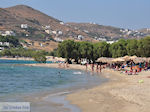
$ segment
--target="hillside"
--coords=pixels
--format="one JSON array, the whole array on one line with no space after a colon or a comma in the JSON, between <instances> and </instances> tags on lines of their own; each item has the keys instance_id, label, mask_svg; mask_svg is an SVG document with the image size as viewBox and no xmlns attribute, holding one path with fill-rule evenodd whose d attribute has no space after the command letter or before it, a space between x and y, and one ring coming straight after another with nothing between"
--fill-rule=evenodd
<instances>
[{"instance_id":1,"label":"hillside","mask_svg":"<svg viewBox=\"0 0 150 112\"><path fill-rule=\"evenodd\" d=\"M87 38L88 38L88 35L85 33L81 31L72 29L59 20L58 20L43 13L28 6L20 5L18 5L16 6L3 9L0 9L0 16L1 14L0 21L0 30L4 31L7 30L12 30L16 33L18 37L26 37L30 39L37 40L48 40L49 37L51 39L49 40L53 40L51 38L59 37L60 38L73 38L79 36L77 35L82 35ZM21 28L21 24L27 24L28 26L28 28L24 29L25 28Z\"/></svg>"},{"instance_id":2,"label":"hillside","mask_svg":"<svg viewBox=\"0 0 150 112\"><path fill-rule=\"evenodd\" d=\"M13 31L11 32L6 32L17 36L19 38L27 39L37 41L43 41L41 42L50 41L61 42L61 41L69 38L70 39L78 40L83 41L81 40L88 41L101 41L112 40L116 40L120 38L141 38L145 36L150 34L149 31L141 30L135 31L127 29L112 27L113 26L108 26L100 25L92 23L64 23L61 21L45 14L28 6L22 5L17 5L17 6L6 8L0 8L0 34L6 33L4 32L7 31Z\"/></svg>"},{"instance_id":3,"label":"hillside","mask_svg":"<svg viewBox=\"0 0 150 112\"><path fill-rule=\"evenodd\" d=\"M109 26L105 26L92 23L66 23L69 24L72 28L77 29L78 29L86 33L91 37L96 39L97 38L104 38L108 39L119 38L122 33L120 30L122 29L118 28L117 28Z\"/></svg>"},{"instance_id":4,"label":"hillside","mask_svg":"<svg viewBox=\"0 0 150 112\"><path fill-rule=\"evenodd\" d=\"M97 40L114 40L122 38L128 39L129 38L141 38L146 36L150 34L150 29L149 32L147 30L146 31L144 30L135 31L133 30L120 28L109 26L100 25L93 23L67 23L69 26L75 29L81 30L82 31L88 34L88 36L93 38Z\"/></svg>"},{"instance_id":5,"label":"hillside","mask_svg":"<svg viewBox=\"0 0 150 112\"><path fill-rule=\"evenodd\" d=\"M145 33L149 35L150 35L150 29L149 28L146 28L138 30L143 33Z\"/></svg>"}]
</instances>

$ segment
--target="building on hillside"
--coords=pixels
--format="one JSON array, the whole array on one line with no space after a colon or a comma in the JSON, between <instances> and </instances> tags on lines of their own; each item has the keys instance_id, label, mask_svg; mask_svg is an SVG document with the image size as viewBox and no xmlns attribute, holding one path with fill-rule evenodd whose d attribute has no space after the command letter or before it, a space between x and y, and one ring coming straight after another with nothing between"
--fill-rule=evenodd
<instances>
[{"instance_id":1,"label":"building on hillside","mask_svg":"<svg viewBox=\"0 0 150 112\"><path fill-rule=\"evenodd\" d=\"M64 25L64 22L60 22L61 25Z\"/></svg>"},{"instance_id":2,"label":"building on hillside","mask_svg":"<svg viewBox=\"0 0 150 112\"><path fill-rule=\"evenodd\" d=\"M97 38L97 40L102 41L108 41L104 38Z\"/></svg>"},{"instance_id":3,"label":"building on hillside","mask_svg":"<svg viewBox=\"0 0 150 112\"><path fill-rule=\"evenodd\" d=\"M118 40L116 41L105 41L109 44L112 44L116 42L118 42Z\"/></svg>"},{"instance_id":4,"label":"building on hillside","mask_svg":"<svg viewBox=\"0 0 150 112\"><path fill-rule=\"evenodd\" d=\"M53 34L57 34L57 31L52 31Z\"/></svg>"},{"instance_id":5,"label":"building on hillside","mask_svg":"<svg viewBox=\"0 0 150 112\"><path fill-rule=\"evenodd\" d=\"M4 50L4 49L9 47L10 45L10 43L8 42L0 42L0 52Z\"/></svg>"},{"instance_id":6,"label":"building on hillside","mask_svg":"<svg viewBox=\"0 0 150 112\"><path fill-rule=\"evenodd\" d=\"M44 31L48 34L51 34L51 31L47 29L47 30Z\"/></svg>"},{"instance_id":7,"label":"building on hillside","mask_svg":"<svg viewBox=\"0 0 150 112\"><path fill-rule=\"evenodd\" d=\"M62 42L64 41L60 38L57 37L53 39L57 42Z\"/></svg>"},{"instance_id":8,"label":"building on hillside","mask_svg":"<svg viewBox=\"0 0 150 112\"><path fill-rule=\"evenodd\" d=\"M0 47L0 52L4 50L4 47Z\"/></svg>"},{"instance_id":9,"label":"building on hillside","mask_svg":"<svg viewBox=\"0 0 150 112\"><path fill-rule=\"evenodd\" d=\"M10 45L10 43L8 42L0 42L0 46L5 46L9 47Z\"/></svg>"},{"instance_id":10,"label":"building on hillside","mask_svg":"<svg viewBox=\"0 0 150 112\"><path fill-rule=\"evenodd\" d=\"M57 33L58 35L62 35L64 33L62 31L58 31Z\"/></svg>"},{"instance_id":11,"label":"building on hillside","mask_svg":"<svg viewBox=\"0 0 150 112\"><path fill-rule=\"evenodd\" d=\"M21 28L23 29L27 29L28 27L28 25L26 24L21 24Z\"/></svg>"},{"instance_id":12,"label":"building on hillside","mask_svg":"<svg viewBox=\"0 0 150 112\"><path fill-rule=\"evenodd\" d=\"M5 31L4 33L3 31L1 35L4 36L15 36L17 35L13 32L15 31Z\"/></svg>"},{"instance_id":13,"label":"building on hillside","mask_svg":"<svg viewBox=\"0 0 150 112\"><path fill-rule=\"evenodd\" d=\"M46 25L45 28L46 29L50 29L50 25Z\"/></svg>"},{"instance_id":14,"label":"building on hillside","mask_svg":"<svg viewBox=\"0 0 150 112\"><path fill-rule=\"evenodd\" d=\"M79 36L78 34L77 39L80 40L84 39L84 36L80 35Z\"/></svg>"}]
</instances>

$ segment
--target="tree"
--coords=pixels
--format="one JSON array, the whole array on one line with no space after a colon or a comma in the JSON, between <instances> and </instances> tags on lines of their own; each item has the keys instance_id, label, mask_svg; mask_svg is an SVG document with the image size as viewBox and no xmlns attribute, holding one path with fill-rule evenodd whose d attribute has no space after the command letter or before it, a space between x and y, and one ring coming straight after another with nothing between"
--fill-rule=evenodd
<instances>
[{"instance_id":1,"label":"tree","mask_svg":"<svg viewBox=\"0 0 150 112\"><path fill-rule=\"evenodd\" d=\"M90 61L91 60L93 60L93 44L92 44L88 42L80 42L79 50L78 50L80 53L80 58L86 58Z\"/></svg>"},{"instance_id":2,"label":"tree","mask_svg":"<svg viewBox=\"0 0 150 112\"><path fill-rule=\"evenodd\" d=\"M17 37L11 36L0 36L0 42L9 42L11 47L21 47L21 44L19 43L19 39L15 38Z\"/></svg>"},{"instance_id":3,"label":"tree","mask_svg":"<svg viewBox=\"0 0 150 112\"><path fill-rule=\"evenodd\" d=\"M144 38L140 40L139 39L138 46L138 55L142 57L150 57L150 37L146 37Z\"/></svg>"},{"instance_id":4,"label":"tree","mask_svg":"<svg viewBox=\"0 0 150 112\"><path fill-rule=\"evenodd\" d=\"M74 58L73 57L73 55L75 55L73 51L75 46L75 42L72 40L67 40L65 41L64 41L58 45L58 56L65 58L67 58L67 61L70 62L70 59Z\"/></svg>"},{"instance_id":5,"label":"tree","mask_svg":"<svg viewBox=\"0 0 150 112\"><path fill-rule=\"evenodd\" d=\"M10 50L6 49L2 51L1 54L3 56L11 56L11 54Z\"/></svg>"},{"instance_id":6,"label":"tree","mask_svg":"<svg viewBox=\"0 0 150 112\"><path fill-rule=\"evenodd\" d=\"M109 44L108 44L105 42L101 42L97 43L93 45L94 47L94 55L95 59L99 58L100 57L109 57L110 56L109 49Z\"/></svg>"},{"instance_id":7,"label":"tree","mask_svg":"<svg viewBox=\"0 0 150 112\"><path fill-rule=\"evenodd\" d=\"M127 53L129 56L138 55L138 41L135 39L131 39L127 40L127 45L126 50L127 48Z\"/></svg>"},{"instance_id":8,"label":"tree","mask_svg":"<svg viewBox=\"0 0 150 112\"><path fill-rule=\"evenodd\" d=\"M34 55L34 60L40 63L46 63L46 57L43 55L36 55L35 57Z\"/></svg>"},{"instance_id":9,"label":"tree","mask_svg":"<svg viewBox=\"0 0 150 112\"><path fill-rule=\"evenodd\" d=\"M122 57L126 55L127 55L126 44L127 46L127 41L123 39L120 39L119 41L112 44L111 45L109 49L109 51L111 54L111 55L113 58Z\"/></svg>"}]
</instances>

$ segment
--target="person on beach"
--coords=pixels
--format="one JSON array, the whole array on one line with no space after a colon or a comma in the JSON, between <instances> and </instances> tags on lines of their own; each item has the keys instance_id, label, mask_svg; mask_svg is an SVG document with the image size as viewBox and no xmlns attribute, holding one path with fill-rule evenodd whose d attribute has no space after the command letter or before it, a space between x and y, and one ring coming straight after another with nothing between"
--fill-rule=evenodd
<instances>
[{"instance_id":1,"label":"person on beach","mask_svg":"<svg viewBox=\"0 0 150 112\"><path fill-rule=\"evenodd\" d=\"M62 62L63 66L63 68L65 68L65 64L66 63Z\"/></svg>"},{"instance_id":2,"label":"person on beach","mask_svg":"<svg viewBox=\"0 0 150 112\"><path fill-rule=\"evenodd\" d=\"M86 72L88 68L88 66L87 62L85 65L86 67Z\"/></svg>"},{"instance_id":3,"label":"person on beach","mask_svg":"<svg viewBox=\"0 0 150 112\"><path fill-rule=\"evenodd\" d=\"M94 64L91 65L92 69L92 72L94 72Z\"/></svg>"},{"instance_id":4,"label":"person on beach","mask_svg":"<svg viewBox=\"0 0 150 112\"><path fill-rule=\"evenodd\" d=\"M66 68L69 68L69 65L67 61L66 64Z\"/></svg>"},{"instance_id":5,"label":"person on beach","mask_svg":"<svg viewBox=\"0 0 150 112\"><path fill-rule=\"evenodd\" d=\"M143 64L139 63L139 72L143 71L142 70L142 65Z\"/></svg>"},{"instance_id":6,"label":"person on beach","mask_svg":"<svg viewBox=\"0 0 150 112\"><path fill-rule=\"evenodd\" d=\"M97 63L96 66L96 70L98 73L98 68L99 68Z\"/></svg>"},{"instance_id":7,"label":"person on beach","mask_svg":"<svg viewBox=\"0 0 150 112\"><path fill-rule=\"evenodd\" d=\"M61 68L61 63L58 63L58 67Z\"/></svg>"},{"instance_id":8,"label":"person on beach","mask_svg":"<svg viewBox=\"0 0 150 112\"><path fill-rule=\"evenodd\" d=\"M101 72L102 68L100 63L99 71Z\"/></svg>"}]
</instances>

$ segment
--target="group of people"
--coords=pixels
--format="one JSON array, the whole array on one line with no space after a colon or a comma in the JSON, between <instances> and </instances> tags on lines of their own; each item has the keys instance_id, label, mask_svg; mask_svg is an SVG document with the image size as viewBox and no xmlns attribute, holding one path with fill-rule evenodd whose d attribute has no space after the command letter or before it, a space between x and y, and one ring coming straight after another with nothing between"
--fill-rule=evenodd
<instances>
[{"instance_id":1,"label":"group of people","mask_svg":"<svg viewBox=\"0 0 150 112\"><path fill-rule=\"evenodd\" d=\"M127 61L129 62L119 63L110 63L112 64L106 63L102 63L90 64L86 63L85 66L86 66L86 70L92 69L91 70L92 72L97 71L95 72L100 72L103 70L101 69L109 68L117 71L121 71L121 73L124 73L130 75L135 75L142 71L143 70L150 70L150 64L149 62L145 62L136 64L132 61Z\"/></svg>"},{"instance_id":2,"label":"group of people","mask_svg":"<svg viewBox=\"0 0 150 112\"><path fill-rule=\"evenodd\" d=\"M59 68L69 68L69 64L66 62L59 62L58 65Z\"/></svg>"},{"instance_id":3,"label":"group of people","mask_svg":"<svg viewBox=\"0 0 150 112\"><path fill-rule=\"evenodd\" d=\"M98 64L99 63L95 64L90 64L86 63L85 66L86 66L86 70L91 69L91 70L93 73L96 69L96 72L101 72L102 70L102 69L106 68L106 65Z\"/></svg>"},{"instance_id":4,"label":"group of people","mask_svg":"<svg viewBox=\"0 0 150 112\"><path fill-rule=\"evenodd\" d=\"M122 71L122 72L127 74L130 75L138 75L136 74L142 71L142 70L146 70L145 71L150 69L150 63L146 62L140 63L136 63L138 64L134 63L132 60L124 63L117 63L111 64L110 68L118 71Z\"/></svg>"}]
</instances>

